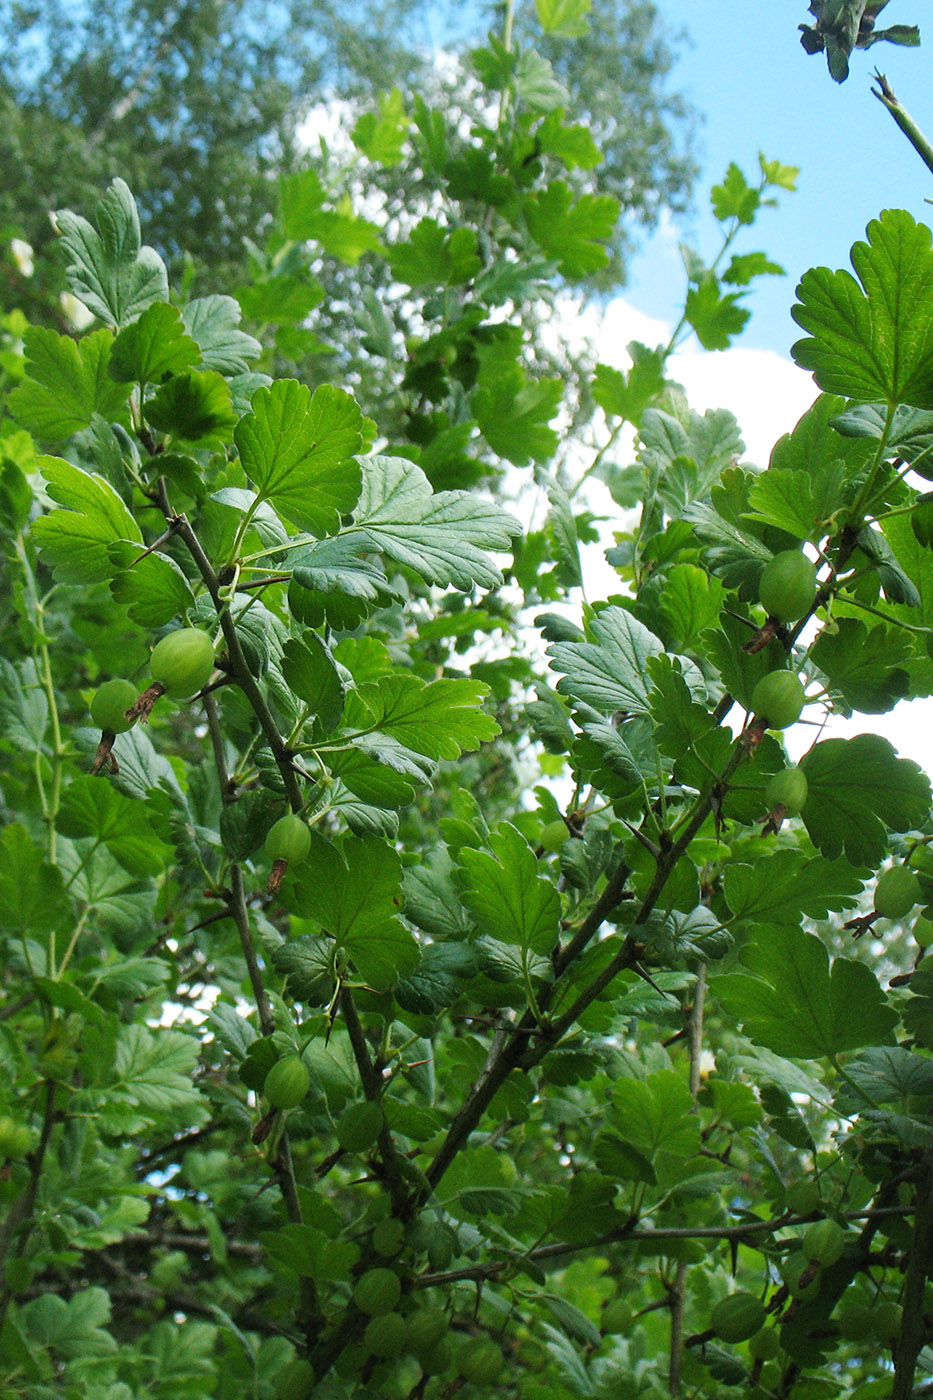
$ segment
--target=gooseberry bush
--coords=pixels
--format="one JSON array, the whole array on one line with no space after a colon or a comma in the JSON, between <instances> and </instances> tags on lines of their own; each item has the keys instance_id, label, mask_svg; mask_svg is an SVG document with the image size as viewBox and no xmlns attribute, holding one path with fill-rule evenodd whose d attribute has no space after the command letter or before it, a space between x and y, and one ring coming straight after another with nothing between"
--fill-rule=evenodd
<instances>
[{"instance_id":1,"label":"gooseberry bush","mask_svg":"<svg viewBox=\"0 0 933 1400\"><path fill-rule=\"evenodd\" d=\"M749 464L732 414L692 412L665 367L684 335L721 350L745 325L747 289L776 265L737 242L796 172L765 158L753 183L734 165L711 195L723 242L709 259L687 250L685 312L667 347L631 346L625 372L579 349L549 378L548 315L602 266L618 210L598 188L598 152L544 58L494 37L472 60L490 122L464 133L419 100L390 96L355 132L354 172L415 152L431 211L402 228L363 219L311 169L284 178L249 288L174 293L120 179L92 210L56 214L71 287L95 320L78 338L4 315L1 510L8 612L3 621L0 1084L0 1379L4 1396L126 1400L189 1397L503 1397L910 1396L929 1370L933 1223L933 976L922 953L933 908L929 779L884 738L837 724L933 692L933 553L916 520L933 467L933 253L930 230L896 209L871 222L848 271L810 270L798 287L796 356L821 393L764 464ZM313 331L314 267L328 257L360 269L359 344L372 378L345 383ZM585 560L610 529L611 596L583 594ZM557 33L574 7L539 5Z\"/></svg>"}]
</instances>

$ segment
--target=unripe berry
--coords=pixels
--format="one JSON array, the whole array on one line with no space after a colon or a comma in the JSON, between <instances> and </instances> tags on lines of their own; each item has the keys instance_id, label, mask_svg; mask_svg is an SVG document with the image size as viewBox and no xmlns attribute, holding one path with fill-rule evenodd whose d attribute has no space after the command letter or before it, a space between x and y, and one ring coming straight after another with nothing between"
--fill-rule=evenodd
<instances>
[{"instance_id":1,"label":"unripe berry","mask_svg":"<svg viewBox=\"0 0 933 1400\"><path fill-rule=\"evenodd\" d=\"M875 889L874 902L875 911L884 918L899 919L907 915L922 896L920 884L915 873L906 866L900 865L884 871L879 878Z\"/></svg>"},{"instance_id":2,"label":"unripe berry","mask_svg":"<svg viewBox=\"0 0 933 1400\"><path fill-rule=\"evenodd\" d=\"M91 716L94 722L102 731L117 734L126 732L135 721L127 718L125 712L133 706L137 698L136 688L127 680L119 679L111 679L103 684L96 693L91 704Z\"/></svg>"},{"instance_id":3,"label":"unripe berry","mask_svg":"<svg viewBox=\"0 0 933 1400\"><path fill-rule=\"evenodd\" d=\"M806 777L802 769L797 767L783 769L772 775L765 788L764 797L769 810L772 811L779 805L783 806L788 816L798 816L803 809L808 795L808 786Z\"/></svg>"},{"instance_id":4,"label":"unripe berry","mask_svg":"<svg viewBox=\"0 0 933 1400\"><path fill-rule=\"evenodd\" d=\"M408 1319L407 1347L416 1356L431 1352L447 1334L451 1322L447 1313L436 1307L425 1307L411 1314Z\"/></svg>"},{"instance_id":5,"label":"unripe berry","mask_svg":"<svg viewBox=\"0 0 933 1400\"><path fill-rule=\"evenodd\" d=\"M169 696L178 699L187 698L202 688L208 681L214 669L214 648L210 636L200 628L182 628L168 634L157 643L150 658L150 669L153 680L162 685Z\"/></svg>"},{"instance_id":6,"label":"unripe berry","mask_svg":"<svg viewBox=\"0 0 933 1400\"><path fill-rule=\"evenodd\" d=\"M804 687L796 674L786 670L777 670L767 674L759 680L754 688L751 699L751 708L754 715L765 722L768 729L785 729L797 721L803 708L805 700Z\"/></svg>"},{"instance_id":7,"label":"unripe berry","mask_svg":"<svg viewBox=\"0 0 933 1400\"><path fill-rule=\"evenodd\" d=\"M278 1060L270 1069L263 1084L263 1092L274 1108L289 1109L298 1105L306 1097L310 1084L310 1074L301 1057L296 1054L289 1054Z\"/></svg>"},{"instance_id":8,"label":"unripe berry","mask_svg":"<svg viewBox=\"0 0 933 1400\"><path fill-rule=\"evenodd\" d=\"M266 854L273 860L283 860L292 865L307 859L311 846L311 833L306 823L297 814L287 814L275 822L266 836L265 845Z\"/></svg>"},{"instance_id":9,"label":"unripe berry","mask_svg":"<svg viewBox=\"0 0 933 1400\"><path fill-rule=\"evenodd\" d=\"M358 1279L353 1291L354 1302L361 1311L375 1317L392 1312L398 1303L401 1295L401 1284L398 1275L388 1268L378 1267L369 1270Z\"/></svg>"},{"instance_id":10,"label":"unripe berry","mask_svg":"<svg viewBox=\"0 0 933 1400\"><path fill-rule=\"evenodd\" d=\"M404 1241L405 1229L404 1225L399 1219L390 1218L378 1222L373 1231L373 1246L376 1252L387 1258L396 1255L401 1249Z\"/></svg>"},{"instance_id":11,"label":"unripe berry","mask_svg":"<svg viewBox=\"0 0 933 1400\"><path fill-rule=\"evenodd\" d=\"M747 1292L739 1292L719 1300L713 1310L709 1324L718 1338L728 1343L739 1343L747 1340L760 1330L764 1324L767 1316L765 1308L760 1299Z\"/></svg>"},{"instance_id":12,"label":"unripe berry","mask_svg":"<svg viewBox=\"0 0 933 1400\"><path fill-rule=\"evenodd\" d=\"M33 1144L33 1134L27 1125L18 1123L9 1116L3 1115L0 1119L0 1160L7 1158L21 1158L30 1150Z\"/></svg>"},{"instance_id":13,"label":"unripe berry","mask_svg":"<svg viewBox=\"0 0 933 1400\"><path fill-rule=\"evenodd\" d=\"M837 1262L842 1254L845 1242L845 1232L838 1222L828 1218L812 1223L805 1232L802 1241L802 1249L805 1257L824 1267L828 1267Z\"/></svg>"},{"instance_id":14,"label":"unripe berry","mask_svg":"<svg viewBox=\"0 0 933 1400\"><path fill-rule=\"evenodd\" d=\"M375 1101L367 1101L360 1103L352 1104L345 1109L337 1123L337 1135L339 1144L344 1151L359 1153L367 1150L375 1144L383 1125L383 1116L380 1104Z\"/></svg>"},{"instance_id":15,"label":"unripe berry","mask_svg":"<svg viewBox=\"0 0 933 1400\"><path fill-rule=\"evenodd\" d=\"M821 1202L818 1184L810 1178L802 1178L789 1184L785 1190L785 1203L788 1210L797 1215L806 1216L819 1209Z\"/></svg>"},{"instance_id":16,"label":"unripe berry","mask_svg":"<svg viewBox=\"0 0 933 1400\"><path fill-rule=\"evenodd\" d=\"M371 1354L381 1358L391 1358L398 1357L406 1347L407 1324L405 1319L399 1312L391 1311L371 1318L364 1331L364 1343Z\"/></svg>"},{"instance_id":17,"label":"unripe berry","mask_svg":"<svg viewBox=\"0 0 933 1400\"><path fill-rule=\"evenodd\" d=\"M754 1360L764 1361L773 1360L781 1350L780 1335L774 1327L769 1328L763 1328L749 1339L749 1352Z\"/></svg>"},{"instance_id":18,"label":"unripe berry","mask_svg":"<svg viewBox=\"0 0 933 1400\"><path fill-rule=\"evenodd\" d=\"M461 1351L459 1357L459 1371L464 1378L475 1385L488 1385L495 1381L501 1372L504 1360L501 1349L489 1338L481 1338L469 1341Z\"/></svg>"},{"instance_id":19,"label":"unripe berry","mask_svg":"<svg viewBox=\"0 0 933 1400\"><path fill-rule=\"evenodd\" d=\"M804 615L813 603L816 587L816 567L810 559L798 550L786 550L775 555L765 566L762 572L759 587L759 598L768 615L784 623L794 621Z\"/></svg>"}]
</instances>

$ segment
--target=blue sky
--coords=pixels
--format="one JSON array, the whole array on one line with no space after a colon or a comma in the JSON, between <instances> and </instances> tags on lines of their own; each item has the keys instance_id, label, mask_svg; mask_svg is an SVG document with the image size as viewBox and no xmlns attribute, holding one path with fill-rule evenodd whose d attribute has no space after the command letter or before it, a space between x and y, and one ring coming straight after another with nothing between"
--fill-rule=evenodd
<instances>
[{"instance_id":1,"label":"blue sky","mask_svg":"<svg viewBox=\"0 0 933 1400\"><path fill-rule=\"evenodd\" d=\"M646 314L668 321L676 320L683 293L683 273L676 242L682 238L710 255L716 247L716 225L708 211L708 191L734 159L752 180L757 176L758 153L801 168L796 194L780 194L780 209L763 213L741 247L761 248L787 269L787 277L761 279L748 302L753 314L740 343L785 354L800 333L789 313L798 279L809 266L849 267L848 250L882 209L901 206L926 222L933 218L926 196L933 197L933 178L870 90L870 77L877 65L915 121L933 138L932 25L923 26L928 12L920 0L891 0L880 23L920 23L924 47L909 50L884 43L853 55L848 81L839 86L830 79L823 54L809 57L800 46L797 25L810 19L805 0L655 0L669 29L687 29L693 42L683 45L670 85L683 92L703 116L697 143L703 171L697 185L696 215L686 227L650 238L633 263L625 298Z\"/></svg>"}]
</instances>

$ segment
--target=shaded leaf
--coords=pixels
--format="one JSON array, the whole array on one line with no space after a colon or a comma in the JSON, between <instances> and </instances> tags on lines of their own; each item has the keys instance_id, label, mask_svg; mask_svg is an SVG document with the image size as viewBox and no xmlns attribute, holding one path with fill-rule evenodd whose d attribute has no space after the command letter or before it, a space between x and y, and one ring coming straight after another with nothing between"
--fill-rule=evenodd
<instances>
[{"instance_id":1,"label":"shaded leaf","mask_svg":"<svg viewBox=\"0 0 933 1400\"><path fill-rule=\"evenodd\" d=\"M910 690L910 677L905 667L914 655L909 637L901 630L879 623L868 629L861 621L851 618L839 618L834 631L824 628L811 651L812 659L828 678L831 690L840 694L843 700L855 710L875 714L891 710Z\"/></svg>"},{"instance_id":2,"label":"shaded leaf","mask_svg":"<svg viewBox=\"0 0 933 1400\"><path fill-rule=\"evenodd\" d=\"M703 906L698 906L688 913L673 909L664 914L654 913L645 924L637 927L637 938L647 946L653 956L668 966L685 960L691 965L697 962L707 962L722 957L731 946L732 938L719 919Z\"/></svg>"},{"instance_id":3,"label":"shaded leaf","mask_svg":"<svg viewBox=\"0 0 933 1400\"><path fill-rule=\"evenodd\" d=\"M183 441L198 442L216 437L227 441L237 420L227 381L215 371L187 371L166 381L145 404L144 411L147 421L158 430Z\"/></svg>"},{"instance_id":4,"label":"shaded leaf","mask_svg":"<svg viewBox=\"0 0 933 1400\"><path fill-rule=\"evenodd\" d=\"M120 1026L111 1080L107 1086L108 1112L126 1110L131 1122L155 1122L161 1114L183 1107L190 1114L199 1094L193 1079L200 1044L196 1037L163 1027L154 1031L141 1024Z\"/></svg>"},{"instance_id":5,"label":"shaded leaf","mask_svg":"<svg viewBox=\"0 0 933 1400\"><path fill-rule=\"evenodd\" d=\"M188 581L177 563L169 556L156 552L140 558L141 550L138 545L120 541L109 546L108 555L119 572L110 579L110 590L116 602L125 607L129 616L143 627L156 628L185 613L194 603L194 596Z\"/></svg>"},{"instance_id":6,"label":"shaded leaf","mask_svg":"<svg viewBox=\"0 0 933 1400\"><path fill-rule=\"evenodd\" d=\"M666 650L661 641L626 610L616 605L600 610L588 629L596 641L557 643L549 649L552 669L566 673L558 684L558 690L590 705L606 715L618 710L634 714L648 714L648 694L647 659Z\"/></svg>"},{"instance_id":7,"label":"shaded leaf","mask_svg":"<svg viewBox=\"0 0 933 1400\"><path fill-rule=\"evenodd\" d=\"M666 577L660 600L660 609L670 626L673 645L680 650L696 650L701 634L717 621L725 592L722 583L694 564L676 564Z\"/></svg>"},{"instance_id":8,"label":"shaded leaf","mask_svg":"<svg viewBox=\"0 0 933 1400\"><path fill-rule=\"evenodd\" d=\"M347 949L361 978L375 986L386 986L415 967L419 950L412 935L396 918L401 904L401 865L397 851L377 837L346 837L338 848L313 831L310 856L294 872L290 903L305 917L311 917L333 937L338 947Z\"/></svg>"},{"instance_id":9,"label":"shaded leaf","mask_svg":"<svg viewBox=\"0 0 933 1400\"><path fill-rule=\"evenodd\" d=\"M679 1074L672 1070L664 1070L649 1075L644 1079L627 1078L618 1080L613 1086L608 1115L610 1124L620 1132L625 1142L653 1161L662 1152L688 1155L698 1151L700 1144L700 1123L687 1085Z\"/></svg>"},{"instance_id":10,"label":"shaded leaf","mask_svg":"<svg viewBox=\"0 0 933 1400\"><path fill-rule=\"evenodd\" d=\"M271 961L276 970L287 976L292 997L314 1005L329 997L334 987L334 953L335 945L333 940L312 935L303 935L285 943L273 951Z\"/></svg>"},{"instance_id":11,"label":"shaded leaf","mask_svg":"<svg viewBox=\"0 0 933 1400\"><path fill-rule=\"evenodd\" d=\"M798 923L802 915L816 920L826 918L830 911L838 912L855 907L863 884L862 877L843 860L830 861L819 855L807 856L803 851L787 849L771 851L762 865L754 865L732 861L727 864L723 873L724 894L734 919L756 925L782 925Z\"/></svg>"},{"instance_id":12,"label":"shaded leaf","mask_svg":"<svg viewBox=\"0 0 933 1400\"><path fill-rule=\"evenodd\" d=\"M823 855L833 860L843 853L855 865L877 867L887 848L886 827L902 832L921 825L930 807L930 781L914 761L898 758L892 745L879 735L863 734L848 740L839 738L818 742L799 763L808 780L808 797L802 816L811 838Z\"/></svg>"},{"instance_id":13,"label":"shaded leaf","mask_svg":"<svg viewBox=\"0 0 933 1400\"><path fill-rule=\"evenodd\" d=\"M58 868L47 863L40 849L23 826L15 822L9 822L0 834L0 925L23 936L27 934L36 936L55 930L68 916L69 907L61 874Z\"/></svg>"},{"instance_id":14,"label":"shaded leaf","mask_svg":"<svg viewBox=\"0 0 933 1400\"><path fill-rule=\"evenodd\" d=\"M27 657L15 664L0 656L0 732L19 749L39 752L43 746L49 714L48 700L33 657Z\"/></svg>"},{"instance_id":15,"label":"shaded leaf","mask_svg":"<svg viewBox=\"0 0 933 1400\"><path fill-rule=\"evenodd\" d=\"M464 943L436 943L423 948L418 966L398 983L395 989L395 997L401 1007L408 1011L424 1015L431 1015L454 1002L460 994L465 980L475 976L481 964L477 951L472 945Z\"/></svg>"},{"instance_id":16,"label":"shaded leaf","mask_svg":"<svg viewBox=\"0 0 933 1400\"><path fill-rule=\"evenodd\" d=\"M331 733L339 722L343 712L345 688L332 656L320 638L315 633L308 631L301 640L291 639L285 643L281 664L282 674L292 691L310 707L311 714L318 720L322 734Z\"/></svg>"},{"instance_id":17,"label":"shaded leaf","mask_svg":"<svg viewBox=\"0 0 933 1400\"><path fill-rule=\"evenodd\" d=\"M879 1044L888 1038L898 1019L897 1012L887 1004L882 990L867 964L837 957L831 968L827 951L820 939L796 926L769 930L766 936L742 952L742 959L750 972L730 973L714 978L713 990L728 1012L736 1016L754 1041L781 1055L806 1059L832 1057L868 1044Z\"/></svg>"},{"instance_id":18,"label":"shaded leaf","mask_svg":"<svg viewBox=\"0 0 933 1400\"><path fill-rule=\"evenodd\" d=\"M500 366L494 375L482 375L473 395L472 408L480 428L494 452L518 466L547 461L554 453L558 440L557 432L550 424L560 408L564 387L561 379L527 379L520 365L513 364L505 368Z\"/></svg>"},{"instance_id":19,"label":"shaded leaf","mask_svg":"<svg viewBox=\"0 0 933 1400\"><path fill-rule=\"evenodd\" d=\"M228 377L246 373L250 363L260 355L262 348L259 342L238 328L242 312L235 299L226 295L212 294L192 301L183 309L183 321L188 333L198 345L203 365Z\"/></svg>"},{"instance_id":20,"label":"shaded leaf","mask_svg":"<svg viewBox=\"0 0 933 1400\"><path fill-rule=\"evenodd\" d=\"M501 941L537 953L549 953L556 943L559 933L560 899L551 881L540 876L534 854L519 831L509 823L502 823L489 838L490 852L462 849L458 858L467 881L461 897L474 916L481 932Z\"/></svg>"},{"instance_id":21,"label":"shaded leaf","mask_svg":"<svg viewBox=\"0 0 933 1400\"><path fill-rule=\"evenodd\" d=\"M136 876L154 875L161 872L171 855L171 851L148 826L139 824L137 804L106 782L87 775L80 775L69 784L62 797L58 825L62 834L71 838L92 837L106 845L124 868Z\"/></svg>"}]
</instances>

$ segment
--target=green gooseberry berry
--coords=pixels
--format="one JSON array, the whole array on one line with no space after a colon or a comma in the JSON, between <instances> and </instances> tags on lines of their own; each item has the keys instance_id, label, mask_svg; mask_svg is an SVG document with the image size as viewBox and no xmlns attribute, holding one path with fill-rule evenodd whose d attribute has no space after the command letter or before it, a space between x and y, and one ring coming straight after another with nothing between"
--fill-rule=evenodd
<instances>
[{"instance_id":1,"label":"green gooseberry berry","mask_svg":"<svg viewBox=\"0 0 933 1400\"><path fill-rule=\"evenodd\" d=\"M282 860L292 864L298 863L306 859L311 850L311 835L309 827L297 814L289 813L277 820L270 829L265 839L265 852L273 861Z\"/></svg>"},{"instance_id":2,"label":"green gooseberry berry","mask_svg":"<svg viewBox=\"0 0 933 1400\"><path fill-rule=\"evenodd\" d=\"M806 1177L789 1183L785 1189L785 1204L788 1211L801 1216L808 1216L821 1207L821 1198L818 1185L813 1179Z\"/></svg>"},{"instance_id":3,"label":"green gooseberry berry","mask_svg":"<svg viewBox=\"0 0 933 1400\"><path fill-rule=\"evenodd\" d=\"M746 1341L757 1333L765 1324L767 1316L766 1310L760 1299L748 1292L738 1292L719 1300L711 1313L710 1326L720 1340L733 1344Z\"/></svg>"},{"instance_id":4,"label":"green gooseberry berry","mask_svg":"<svg viewBox=\"0 0 933 1400\"><path fill-rule=\"evenodd\" d=\"M349 1105L340 1116L336 1128L339 1145L344 1151L356 1153L365 1152L375 1144L383 1127L383 1112L380 1104L373 1099Z\"/></svg>"},{"instance_id":5,"label":"green gooseberry berry","mask_svg":"<svg viewBox=\"0 0 933 1400\"><path fill-rule=\"evenodd\" d=\"M125 732L130 729L135 721L126 717L126 713L135 703L139 694L130 681L115 678L103 683L96 693L91 704L91 716L94 723L103 732L117 734Z\"/></svg>"},{"instance_id":6,"label":"green gooseberry berry","mask_svg":"<svg viewBox=\"0 0 933 1400\"><path fill-rule=\"evenodd\" d=\"M754 715L765 721L767 729L784 729L795 723L799 717L805 702L804 688L798 676L789 670L777 670L764 675L755 685L751 698L751 708Z\"/></svg>"},{"instance_id":7,"label":"green gooseberry berry","mask_svg":"<svg viewBox=\"0 0 933 1400\"><path fill-rule=\"evenodd\" d=\"M458 1359L459 1372L465 1379L475 1385L489 1385L497 1379L503 1367L504 1359L501 1349L489 1338L471 1339L461 1350Z\"/></svg>"},{"instance_id":8,"label":"green gooseberry berry","mask_svg":"<svg viewBox=\"0 0 933 1400\"><path fill-rule=\"evenodd\" d=\"M816 566L808 557L798 550L792 549L779 552L764 566L759 585L759 599L769 616L783 623L794 621L803 616L813 604L816 587Z\"/></svg>"},{"instance_id":9,"label":"green gooseberry berry","mask_svg":"<svg viewBox=\"0 0 933 1400\"><path fill-rule=\"evenodd\" d=\"M417 1357L432 1351L447 1334L450 1326L450 1319L447 1313L437 1307L425 1307L411 1314L408 1319L407 1348Z\"/></svg>"},{"instance_id":10,"label":"green gooseberry berry","mask_svg":"<svg viewBox=\"0 0 933 1400\"><path fill-rule=\"evenodd\" d=\"M399 1277L393 1270L383 1267L376 1267L365 1272L358 1280L353 1291L353 1299L360 1311L371 1316L379 1316L393 1312L401 1296L401 1283Z\"/></svg>"},{"instance_id":11,"label":"green gooseberry berry","mask_svg":"<svg viewBox=\"0 0 933 1400\"><path fill-rule=\"evenodd\" d=\"M788 816L798 816L803 809L808 795L808 783L804 771L798 767L790 767L781 770L771 776L765 788L764 796L769 812L782 805Z\"/></svg>"},{"instance_id":12,"label":"green gooseberry berry","mask_svg":"<svg viewBox=\"0 0 933 1400\"><path fill-rule=\"evenodd\" d=\"M201 628L182 628L169 633L157 643L151 654L150 669L153 680L161 685L170 697L178 699L188 698L204 687L214 670L214 649L211 637Z\"/></svg>"},{"instance_id":13,"label":"green gooseberry berry","mask_svg":"<svg viewBox=\"0 0 933 1400\"><path fill-rule=\"evenodd\" d=\"M806 1258L824 1267L828 1267L837 1262L842 1254L845 1243L845 1231L834 1219L825 1218L811 1224L804 1233L802 1240L802 1250Z\"/></svg>"},{"instance_id":14,"label":"green gooseberry berry","mask_svg":"<svg viewBox=\"0 0 933 1400\"><path fill-rule=\"evenodd\" d=\"M263 1093L273 1107L280 1109L290 1109L300 1104L307 1094L310 1086L310 1074L299 1054L289 1054L276 1061L269 1071L263 1083Z\"/></svg>"},{"instance_id":15,"label":"green gooseberry berry","mask_svg":"<svg viewBox=\"0 0 933 1400\"><path fill-rule=\"evenodd\" d=\"M905 917L922 897L921 887L915 873L905 865L897 865L883 872L877 882L874 898L874 908L876 913L885 918L898 919Z\"/></svg>"}]
</instances>

